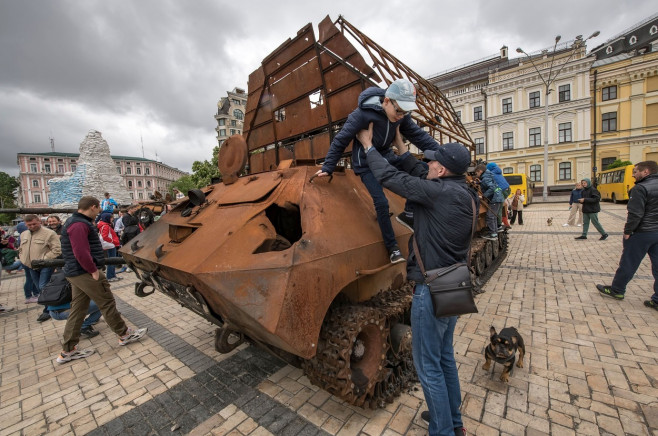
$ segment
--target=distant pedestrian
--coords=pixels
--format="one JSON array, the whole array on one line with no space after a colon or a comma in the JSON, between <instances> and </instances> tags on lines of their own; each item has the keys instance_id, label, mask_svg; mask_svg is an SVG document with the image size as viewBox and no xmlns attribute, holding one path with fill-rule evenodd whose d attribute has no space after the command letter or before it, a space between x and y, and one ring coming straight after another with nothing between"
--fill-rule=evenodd
<instances>
[{"instance_id":1,"label":"distant pedestrian","mask_svg":"<svg viewBox=\"0 0 658 436\"><path fill-rule=\"evenodd\" d=\"M603 228L598 219L598 212L600 212L600 202L601 196L598 190L591 185L590 179L586 178L581 181L583 189L582 192L582 197L578 201L582 204L583 212L583 228L582 235L574 239L581 240L587 239L587 236L590 220L601 235L600 240L606 240L608 235Z\"/></svg>"},{"instance_id":2,"label":"distant pedestrian","mask_svg":"<svg viewBox=\"0 0 658 436\"><path fill-rule=\"evenodd\" d=\"M570 196L569 205L570 214L567 223L563 224L563 227L572 226L576 225L576 217L577 219L577 226L581 226L583 222L583 205L579 201L582 197L582 184L583 183L579 182L575 184L575 189L573 189Z\"/></svg>"},{"instance_id":3,"label":"distant pedestrian","mask_svg":"<svg viewBox=\"0 0 658 436\"><path fill-rule=\"evenodd\" d=\"M98 268L104 264L104 256L103 251L96 228L93 224L94 219L100 211L100 203L95 197L86 196L81 198L78 204L78 211L67 220L62 231L62 249L65 261L64 271L67 279L72 284L72 295L71 310L64 330L63 349L55 361L62 363L77 359L86 358L93 354L94 350L78 350L76 347L79 341L81 329L85 315L88 311L91 299L96 302L106 322L119 337L119 345L125 345L138 340L146 334L147 328L137 329L129 328L124 321L116 307L116 303L108 282L104 275Z\"/></svg>"},{"instance_id":4,"label":"distant pedestrian","mask_svg":"<svg viewBox=\"0 0 658 436\"><path fill-rule=\"evenodd\" d=\"M517 189L513 197L509 201L512 212L512 217L510 221L511 225L515 223L517 217L518 215L518 221L519 225L523 225L523 205L525 198L523 194L521 189Z\"/></svg>"},{"instance_id":5,"label":"distant pedestrian","mask_svg":"<svg viewBox=\"0 0 658 436\"><path fill-rule=\"evenodd\" d=\"M654 280L653 293L652 298L643 302L645 306L658 310L658 165L654 160L637 163L633 169L633 176L636 182L629 194L629 201L627 205L628 213L623 236L623 249L618 268L613 279L612 284L608 286L597 284L596 287L601 294L620 300L624 299L627 285L633 277L648 252L651 263Z\"/></svg>"}]
</instances>

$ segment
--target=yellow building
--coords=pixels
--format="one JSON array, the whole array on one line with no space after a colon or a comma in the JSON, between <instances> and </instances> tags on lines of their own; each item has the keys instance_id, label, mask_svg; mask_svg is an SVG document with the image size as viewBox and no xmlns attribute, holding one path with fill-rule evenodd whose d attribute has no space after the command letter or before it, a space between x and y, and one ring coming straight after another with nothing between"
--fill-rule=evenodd
<instances>
[{"instance_id":1,"label":"yellow building","mask_svg":"<svg viewBox=\"0 0 658 436\"><path fill-rule=\"evenodd\" d=\"M658 14L612 38L591 52L598 58L592 65L590 80L591 93L594 97L592 127L592 153L596 171L605 170L615 159L628 160L634 163L646 160L658 161Z\"/></svg>"}]
</instances>

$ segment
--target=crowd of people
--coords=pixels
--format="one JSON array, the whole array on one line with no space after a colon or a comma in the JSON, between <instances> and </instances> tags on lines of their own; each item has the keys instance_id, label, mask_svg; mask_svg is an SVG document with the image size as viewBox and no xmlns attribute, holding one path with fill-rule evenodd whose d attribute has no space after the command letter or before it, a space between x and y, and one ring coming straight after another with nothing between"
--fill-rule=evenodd
<instances>
[{"instance_id":1,"label":"crowd of people","mask_svg":"<svg viewBox=\"0 0 658 436\"><path fill-rule=\"evenodd\" d=\"M119 218L114 221L114 208L116 203L106 192L103 204L95 197L82 197L78 204L78 210L63 223L58 215L52 215L47 218L44 225L40 217L32 214L25 215L11 235L2 234L1 249L2 268L0 272L0 280L3 271L9 274L25 273L24 284L25 304L38 303L40 294L49 286L71 286L70 301L63 301L56 305L46 304L36 321L43 322L49 319L66 320L63 349L55 361L62 363L92 355L94 350L77 350L80 337L92 338L100 333L92 327L102 318L119 337L119 345L125 345L144 336L146 329L134 329L127 326L118 311L109 283L121 280L113 264L105 266L105 259L117 256L118 249L143 230L135 214L137 207L119 210ZM64 259L64 267L60 269L33 264L34 261ZM14 308L0 304L0 313L11 312ZM124 267L119 272L130 271Z\"/></svg>"}]
</instances>

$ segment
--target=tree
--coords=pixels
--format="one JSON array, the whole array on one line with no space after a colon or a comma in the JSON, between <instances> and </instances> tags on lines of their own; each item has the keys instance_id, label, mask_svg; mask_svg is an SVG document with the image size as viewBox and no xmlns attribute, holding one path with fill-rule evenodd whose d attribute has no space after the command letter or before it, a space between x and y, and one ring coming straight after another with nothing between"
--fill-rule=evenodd
<instances>
[{"instance_id":1,"label":"tree","mask_svg":"<svg viewBox=\"0 0 658 436\"><path fill-rule=\"evenodd\" d=\"M185 175L180 178L171 184L171 193L173 197L173 189L175 188L185 195L187 195L188 190L197 188L197 186L192 178L192 175Z\"/></svg>"},{"instance_id":2,"label":"tree","mask_svg":"<svg viewBox=\"0 0 658 436\"><path fill-rule=\"evenodd\" d=\"M608 166L607 169L612 169L629 165L633 165L631 161L625 160L627 161L622 161L619 159L617 159Z\"/></svg>"},{"instance_id":3,"label":"tree","mask_svg":"<svg viewBox=\"0 0 658 436\"><path fill-rule=\"evenodd\" d=\"M0 172L0 208L17 208L15 192L19 185L18 179L9 175L4 172ZM0 214L0 223L9 224L15 218L16 214Z\"/></svg>"},{"instance_id":4,"label":"tree","mask_svg":"<svg viewBox=\"0 0 658 436\"><path fill-rule=\"evenodd\" d=\"M221 176L218 166L218 160L219 146L215 146L213 149L212 158L210 162L206 160L202 161L195 161L192 166L193 173L190 176L193 183L196 188L201 188L210 184L212 178ZM181 191L185 193L187 191Z\"/></svg>"}]
</instances>

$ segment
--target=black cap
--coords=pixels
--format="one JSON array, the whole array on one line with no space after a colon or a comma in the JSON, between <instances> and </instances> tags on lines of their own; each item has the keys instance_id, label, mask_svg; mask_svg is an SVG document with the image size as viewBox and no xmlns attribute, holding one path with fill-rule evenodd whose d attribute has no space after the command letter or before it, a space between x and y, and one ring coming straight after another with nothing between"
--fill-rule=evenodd
<instances>
[{"instance_id":1,"label":"black cap","mask_svg":"<svg viewBox=\"0 0 658 436\"><path fill-rule=\"evenodd\" d=\"M424 153L425 158L437 161L452 173L458 175L464 174L471 163L471 155L467 148L461 144L457 143L449 143L442 146L439 146L437 150L425 150Z\"/></svg>"}]
</instances>

